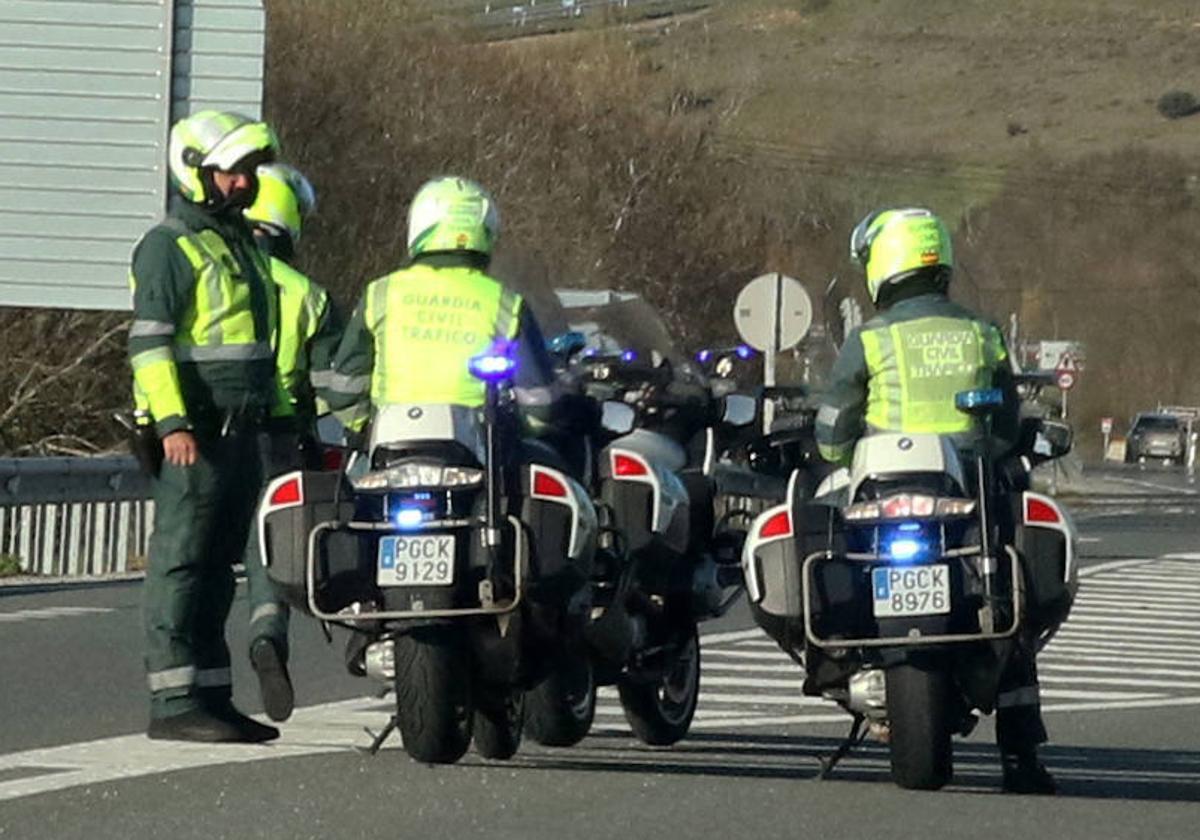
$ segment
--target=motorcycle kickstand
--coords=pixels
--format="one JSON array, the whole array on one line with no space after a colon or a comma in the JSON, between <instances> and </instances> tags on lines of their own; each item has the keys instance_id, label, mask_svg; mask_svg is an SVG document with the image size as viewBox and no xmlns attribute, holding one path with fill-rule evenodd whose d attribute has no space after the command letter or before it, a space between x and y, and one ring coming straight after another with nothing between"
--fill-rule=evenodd
<instances>
[{"instance_id":1,"label":"motorcycle kickstand","mask_svg":"<svg viewBox=\"0 0 1200 840\"><path fill-rule=\"evenodd\" d=\"M394 714L389 718L387 725L376 735L370 728L363 726L364 732L373 739L371 744L366 747L355 747L361 752L373 756L377 755L383 744L397 728L399 723L398 715Z\"/></svg>"},{"instance_id":2,"label":"motorcycle kickstand","mask_svg":"<svg viewBox=\"0 0 1200 840\"><path fill-rule=\"evenodd\" d=\"M859 744L864 740L868 731L863 725L866 719L862 714L855 714L850 731L844 740L832 754L826 757L817 757L822 767L816 779L821 780L828 779L837 765L844 758Z\"/></svg>"}]
</instances>

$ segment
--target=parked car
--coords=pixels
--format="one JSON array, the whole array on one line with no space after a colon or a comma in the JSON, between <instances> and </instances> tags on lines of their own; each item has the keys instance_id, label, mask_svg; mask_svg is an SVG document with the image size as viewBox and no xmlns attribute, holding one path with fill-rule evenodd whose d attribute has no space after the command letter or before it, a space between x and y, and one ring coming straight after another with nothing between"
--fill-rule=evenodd
<instances>
[{"instance_id":1,"label":"parked car","mask_svg":"<svg viewBox=\"0 0 1200 840\"><path fill-rule=\"evenodd\" d=\"M1186 461L1187 445L1187 426L1183 419L1175 415L1152 412L1142 412L1135 417L1128 433L1125 458L1126 463L1140 463L1151 459L1182 464Z\"/></svg>"}]
</instances>

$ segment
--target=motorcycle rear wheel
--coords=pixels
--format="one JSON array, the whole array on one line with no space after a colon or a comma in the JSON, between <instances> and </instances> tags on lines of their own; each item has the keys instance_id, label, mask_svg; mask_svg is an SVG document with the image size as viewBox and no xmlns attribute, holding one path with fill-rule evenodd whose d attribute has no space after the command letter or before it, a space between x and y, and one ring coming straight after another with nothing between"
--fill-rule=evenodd
<instances>
[{"instance_id":1,"label":"motorcycle rear wheel","mask_svg":"<svg viewBox=\"0 0 1200 840\"><path fill-rule=\"evenodd\" d=\"M886 673L887 710L890 722L890 750L892 779L897 785L905 789L936 790L950 783L953 772L953 758L950 693L951 683L949 675L943 670L921 668L911 664L901 664L888 669Z\"/></svg>"},{"instance_id":2,"label":"motorcycle rear wheel","mask_svg":"<svg viewBox=\"0 0 1200 840\"><path fill-rule=\"evenodd\" d=\"M532 739L543 746L566 747L575 745L587 735L593 723L596 704L596 685L591 661L587 657L561 655L557 659L549 675L533 689L526 693L526 730Z\"/></svg>"},{"instance_id":3,"label":"motorcycle rear wheel","mask_svg":"<svg viewBox=\"0 0 1200 840\"><path fill-rule=\"evenodd\" d=\"M518 690L506 688L480 689L477 694L474 723L474 744L479 754L485 758L499 760L507 760L517 752L521 743L525 714L524 694Z\"/></svg>"},{"instance_id":4,"label":"motorcycle rear wheel","mask_svg":"<svg viewBox=\"0 0 1200 840\"><path fill-rule=\"evenodd\" d=\"M472 740L473 702L471 657L460 627L436 626L416 629L395 639L395 684L398 721L405 751L415 760L431 764L447 764L456 762L465 754Z\"/></svg>"},{"instance_id":5,"label":"motorcycle rear wheel","mask_svg":"<svg viewBox=\"0 0 1200 840\"><path fill-rule=\"evenodd\" d=\"M655 746L668 746L682 739L689 730L698 703L700 676L700 649L697 629L693 621L689 631L682 636L683 640L673 662L669 663L661 677L651 682L641 682L625 679L620 680L617 685L624 714L634 733L644 743Z\"/></svg>"}]
</instances>

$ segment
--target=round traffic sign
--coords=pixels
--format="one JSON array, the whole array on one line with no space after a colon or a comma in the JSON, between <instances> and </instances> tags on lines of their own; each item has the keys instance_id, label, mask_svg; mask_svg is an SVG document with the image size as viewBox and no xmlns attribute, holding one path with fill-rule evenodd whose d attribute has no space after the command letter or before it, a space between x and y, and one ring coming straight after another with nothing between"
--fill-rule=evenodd
<instances>
[{"instance_id":1,"label":"round traffic sign","mask_svg":"<svg viewBox=\"0 0 1200 840\"><path fill-rule=\"evenodd\" d=\"M807 334L813 321L813 304L808 294L798 280L779 273L769 273L750 281L739 293L734 310L735 325L743 341L760 351L769 352L773 346L777 352L795 347Z\"/></svg>"},{"instance_id":2,"label":"round traffic sign","mask_svg":"<svg viewBox=\"0 0 1200 840\"><path fill-rule=\"evenodd\" d=\"M1075 374L1068 370L1060 370L1056 372L1056 383L1059 389L1066 391L1071 389L1075 383Z\"/></svg>"}]
</instances>

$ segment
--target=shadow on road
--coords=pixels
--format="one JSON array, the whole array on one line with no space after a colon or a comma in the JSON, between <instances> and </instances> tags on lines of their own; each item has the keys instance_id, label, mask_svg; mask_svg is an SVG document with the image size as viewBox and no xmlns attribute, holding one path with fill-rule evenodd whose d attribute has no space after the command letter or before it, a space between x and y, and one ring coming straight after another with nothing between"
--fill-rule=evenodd
<instances>
[{"instance_id":1,"label":"shadow on road","mask_svg":"<svg viewBox=\"0 0 1200 840\"><path fill-rule=\"evenodd\" d=\"M510 765L535 770L564 770L623 773L657 773L673 775L816 781L821 757L831 753L840 741L825 737L742 734L694 733L667 751L644 747L621 733L596 733L578 747L559 752L527 746ZM1112 800L1200 802L1200 751L1057 746L1043 749L1044 760L1059 782L1060 796ZM955 783L948 789L966 793L1000 794L999 758L994 748L983 744L955 744ZM872 744L861 747L835 769L830 781L891 784L888 754L885 746Z\"/></svg>"}]
</instances>

